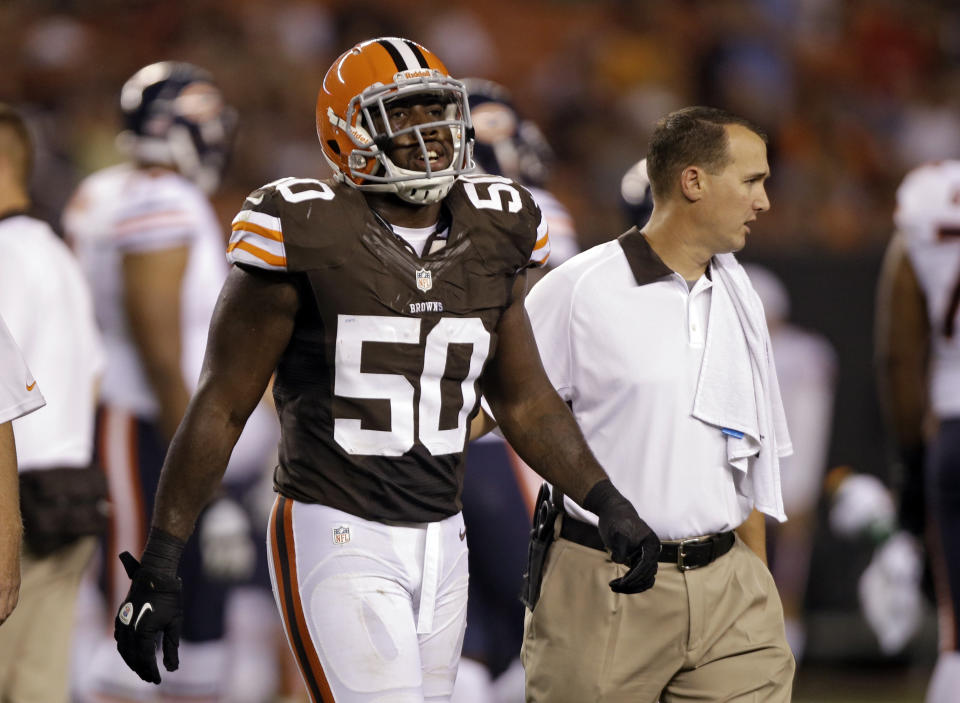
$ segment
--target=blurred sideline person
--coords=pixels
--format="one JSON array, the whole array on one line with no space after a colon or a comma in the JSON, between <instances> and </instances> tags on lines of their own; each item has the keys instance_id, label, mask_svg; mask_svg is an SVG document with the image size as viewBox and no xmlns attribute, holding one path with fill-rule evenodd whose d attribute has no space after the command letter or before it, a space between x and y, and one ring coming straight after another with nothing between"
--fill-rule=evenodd
<instances>
[{"instance_id":1,"label":"blurred sideline person","mask_svg":"<svg viewBox=\"0 0 960 703\"><path fill-rule=\"evenodd\" d=\"M468 534L470 575L466 630L453 703L481 703L522 701L524 695L523 672L519 657L523 631L523 606L520 596L534 501L540 480L498 433L488 433L469 446L462 498L464 520ZM478 172L507 177L523 185L531 193L549 227L550 255L546 265L535 273L559 264L579 251L572 215L545 187L553 154L544 136L533 122L519 115L506 88L489 80L470 78L464 80L475 134L474 156ZM536 282L532 271L528 276L528 288Z\"/></svg>"},{"instance_id":2,"label":"blurred sideline person","mask_svg":"<svg viewBox=\"0 0 960 703\"><path fill-rule=\"evenodd\" d=\"M647 159L655 207L643 230L633 228L614 241L590 249L548 273L527 298L527 308L548 377L571 408L591 446L662 541L655 583L649 591L633 595L611 594L605 584L620 572L602 549L595 516L557 495L542 495L531 543L530 576L541 581L529 593L523 649L527 700L556 703L604 699L655 701L751 699L789 701L795 664L784 634L783 612L773 579L766 565L764 514L784 521L778 461L791 450L762 304L732 253L744 247L751 223L770 206L763 185L769 174L765 137L745 120L716 109L692 106L665 116L656 125ZM538 569L532 557L545 546L550 547Z\"/></svg>"},{"instance_id":3,"label":"blurred sideline person","mask_svg":"<svg viewBox=\"0 0 960 703\"><path fill-rule=\"evenodd\" d=\"M781 461L781 486L785 512L790 519L782 524L767 520L767 541L771 569L784 607L786 635L797 662L802 659L806 639L802 610L808 579L817 508L827 464L831 432L836 370L836 355L828 340L822 336L789 323L789 295L783 283L769 270L756 264L744 264L744 268L763 305L771 340L783 404L795 453ZM646 159L642 159L625 173L621 185L621 201L630 222L641 229L645 225L653 209L653 198L646 167Z\"/></svg>"},{"instance_id":4,"label":"blurred sideline person","mask_svg":"<svg viewBox=\"0 0 960 703\"><path fill-rule=\"evenodd\" d=\"M230 148L236 117L207 72L186 62L159 62L141 68L123 85L119 100L126 127L117 140L130 161L93 173L79 185L64 214L64 228L91 284L98 321L103 332L108 359L97 422L99 460L107 474L114 511L103 558L108 604L117 603L127 588L127 575L118 569L117 553L139 547L145 538L163 458L198 380L209 323L228 268L223 255L225 237L207 197L217 185ZM257 551L249 533L249 521L236 502L221 494L203 513L196 538L188 544L180 575L189 586L183 628L184 648L191 653L186 667L166 681L161 696L217 701L224 695L231 660L224 641L224 610L230 584L246 579L255 568ZM156 689L143 683L124 666L112 642L103 639L78 686L94 700L146 700L155 695ZM263 472L278 434L268 408L258 408L232 459L228 481L248 481Z\"/></svg>"},{"instance_id":5,"label":"blurred sideline person","mask_svg":"<svg viewBox=\"0 0 960 703\"><path fill-rule=\"evenodd\" d=\"M960 160L947 160L921 166L907 174L899 187L894 218L896 231L888 246L878 286L876 344L879 390L891 443L899 460L899 523L925 544L931 565L939 615L940 653L925 697L928 703L954 701L960 688L960 653L957 640L960 623L960 207Z\"/></svg>"},{"instance_id":6,"label":"blurred sideline person","mask_svg":"<svg viewBox=\"0 0 960 703\"><path fill-rule=\"evenodd\" d=\"M106 484L102 472L93 463L94 425L97 386L105 359L87 283L71 252L47 224L26 214L30 207L28 188L33 149L27 126L18 112L0 103L0 314L17 340L31 370L43 379L47 405L42 412L14 421L24 532L21 597L18 609L0 630L0 701L65 703L67 699L70 644L79 582L107 521Z\"/></svg>"},{"instance_id":7,"label":"blurred sideline person","mask_svg":"<svg viewBox=\"0 0 960 703\"><path fill-rule=\"evenodd\" d=\"M23 533L19 502L17 459L12 421L45 406L45 401L20 351L0 316L0 423L0 628L8 620L17 605L21 584L21 542Z\"/></svg>"},{"instance_id":8,"label":"blurred sideline person","mask_svg":"<svg viewBox=\"0 0 960 703\"><path fill-rule=\"evenodd\" d=\"M830 445L837 366L835 350L825 337L789 322L790 302L786 287L771 271L756 264L743 265L764 306L786 416L795 453L781 461L783 507L790 520L782 523L768 522L768 543L770 565L784 608L786 635L798 664L802 659L806 640L803 608L816 525L816 511L822 492Z\"/></svg>"},{"instance_id":9,"label":"blurred sideline person","mask_svg":"<svg viewBox=\"0 0 960 703\"><path fill-rule=\"evenodd\" d=\"M546 225L528 192L502 176L470 176L472 131L465 91L433 53L410 40L388 37L361 42L341 55L326 72L315 115L323 153L336 175L327 181L287 177L254 190L235 219L227 256L233 265L214 314L200 383L170 447L159 484L152 526L141 563L128 553L120 555L133 580L116 614L115 633L121 655L144 680L161 682L154 645L162 634L164 668L177 669L179 627L192 616L182 611L176 569L199 512L215 491L240 430L276 370L273 391L283 430L275 484L278 494L269 526L271 566L277 604L312 700L448 701L452 692L465 624L467 589L467 549L459 499L468 429L482 390L512 444L528 462L601 518L601 535L623 568L612 588L630 593L648 584L652 550L649 530L590 453L570 414L544 375L523 308L526 268L549 255Z\"/></svg>"}]
</instances>

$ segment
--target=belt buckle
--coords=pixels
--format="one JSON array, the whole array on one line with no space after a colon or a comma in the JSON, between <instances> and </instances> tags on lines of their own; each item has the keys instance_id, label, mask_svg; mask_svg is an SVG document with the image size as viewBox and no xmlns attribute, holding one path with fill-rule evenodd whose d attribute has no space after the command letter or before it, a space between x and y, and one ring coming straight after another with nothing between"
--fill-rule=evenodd
<instances>
[{"instance_id":1,"label":"belt buckle","mask_svg":"<svg viewBox=\"0 0 960 703\"><path fill-rule=\"evenodd\" d=\"M711 538L709 537L694 537L696 538L691 538L680 540L678 546L678 551L677 566L679 570L684 572L698 568L698 565L691 565L685 564L684 560L686 556L684 549L687 544L700 543L707 541Z\"/></svg>"}]
</instances>

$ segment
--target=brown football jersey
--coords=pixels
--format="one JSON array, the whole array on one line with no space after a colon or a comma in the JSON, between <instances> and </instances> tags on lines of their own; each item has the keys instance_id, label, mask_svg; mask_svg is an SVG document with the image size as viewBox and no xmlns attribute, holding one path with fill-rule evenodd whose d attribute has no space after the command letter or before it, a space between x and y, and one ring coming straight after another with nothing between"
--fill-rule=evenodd
<instances>
[{"instance_id":1,"label":"brown football jersey","mask_svg":"<svg viewBox=\"0 0 960 703\"><path fill-rule=\"evenodd\" d=\"M291 340L278 365L273 391L283 431L274 485L281 494L297 500L324 504L369 519L406 522L435 521L459 512L464 456L471 419L477 412L479 379L497 344L496 325L509 303L515 275L527 266L543 263L549 251L546 226L530 194L515 182L496 176L461 176L443 202L448 230L445 246L419 257L373 213L360 191L332 181L284 178L253 192L234 221L228 256L233 263L286 272L296 279L302 301Z\"/></svg>"}]
</instances>

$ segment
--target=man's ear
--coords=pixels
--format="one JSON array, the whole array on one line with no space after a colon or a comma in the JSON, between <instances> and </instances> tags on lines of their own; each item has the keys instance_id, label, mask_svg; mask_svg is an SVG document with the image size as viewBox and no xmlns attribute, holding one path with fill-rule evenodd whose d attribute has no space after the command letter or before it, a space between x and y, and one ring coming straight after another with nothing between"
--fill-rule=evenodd
<instances>
[{"instance_id":1,"label":"man's ear","mask_svg":"<svg viewBox=\"0 0 960 703\"><path fill-rule=\"evenodd\" d=\"M699 166L688 166L680 173L680 183L681 191L686 199L693 202L700 200L704 194L704 172Z\"/></svg>"}]
</instances>

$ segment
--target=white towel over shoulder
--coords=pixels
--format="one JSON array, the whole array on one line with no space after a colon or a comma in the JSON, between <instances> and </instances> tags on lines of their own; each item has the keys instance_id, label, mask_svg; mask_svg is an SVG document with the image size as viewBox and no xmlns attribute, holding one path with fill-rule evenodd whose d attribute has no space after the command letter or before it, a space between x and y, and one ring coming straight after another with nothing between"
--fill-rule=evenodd
<instances>
[{"instance_id":1,"label":"white towel over shoulder","mask_svg":"<svg viewBox=\"0 0 960 703\"><path fill-rule=\"evenodd\" d=\"M731 253L715 256L713 289L705 347L692 415L709 424L743 434L742 438L727 434L727 459L734 468L742 472L749 480L737 482L742 493L753 500L756 509L781 521L786 521L781 492L779 458L793 453L773 359L770 339L762 305L745 272Z\"/></svg>"}]
</instances>

